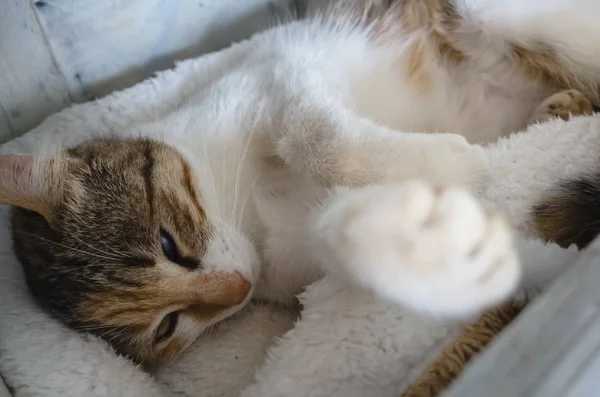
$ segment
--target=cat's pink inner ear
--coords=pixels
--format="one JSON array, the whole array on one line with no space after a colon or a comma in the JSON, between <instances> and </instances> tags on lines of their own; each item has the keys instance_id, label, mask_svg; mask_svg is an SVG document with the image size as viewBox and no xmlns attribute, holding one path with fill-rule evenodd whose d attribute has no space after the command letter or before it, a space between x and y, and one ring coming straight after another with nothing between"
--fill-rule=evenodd
<instances>
[{"instance_id":1,"label":"cat's pink inner ear","mask_svg":"<svg viewBox=\"0 0 600 397\"><path fill-rule=\"evenodd\" d=\"M46 196L43 191L44 186L35 186L43 182L32 177L32 172L34 161L32 155L0 155L0 204L6 204L20 207L32 211L36 212L43 216L49 221L51 217L51 209Z\"/></svg>"}]
</instances>

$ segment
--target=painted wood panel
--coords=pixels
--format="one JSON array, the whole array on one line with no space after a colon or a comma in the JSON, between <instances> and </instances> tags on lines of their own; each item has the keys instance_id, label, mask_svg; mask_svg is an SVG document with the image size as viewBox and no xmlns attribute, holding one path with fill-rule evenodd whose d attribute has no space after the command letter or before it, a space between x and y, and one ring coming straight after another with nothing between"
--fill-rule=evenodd
<instances>
[{"instance_id":1,"label":"painted wood panel","mask_svg":"<svg viewBox=\"0 0 600 397\"><path fill-rule=\"evenodd\" d=\"M600 279L600 239L596 239L582 254L570 270L562 277L538 300L523 313L478 359L473 362L451 390L443 397L600 397L600 290L598 286Z\"/></svg>"},{"instance_id":2,"label":"painted wood panel","mask_svg":"<svg viewBox=\"0 0 600 397\"><path fill-rule=\"evenodd\" d=\"M174 60L192 57L222 48L235 41L239 41L264 28L273 20L273 15L286 1L248 0L113 0L109 1L69 0L46 0L35 2L37 13L56 59L65 75L70 90L78 101L92 99L143 80L154 72L171 67Z\"/></svg>"},{"instance_id":3,"label":"painted wood panel","mask_svg":"<svg viewBox=\"0 0 600 397\"><path fill-rule=\"evenodd\" d=\"M130 86L150 76L156 71L171 67L176 60L193 57L225 47L269 26L290 10L293 0L32 0L0 0L0 143L32 128L49 115L75 102L87 101Z\"/></svg>"},{"instance_id":4,"label":"painted wood panel","mask_svg":"<svg viewBox=\"0 0 600 397\"><path fill-rule=\"evenodd\" d=\"M0 0L0 142L34 127L47 115L61 109L71 103L65 79L54 61L45 41L43 33L38 25L35 11L28 0Z\"/></svg>"},{"instance_id":5,"label":"painted wood panel","mask_svg":"<svg viewBox=\"0 0 600 397\"><path fill-rule=\"evenodd\" d=\"M0 397L11 397L11 395L2 378L1 376L0 378Z\"/></svg>"}]
</instances>

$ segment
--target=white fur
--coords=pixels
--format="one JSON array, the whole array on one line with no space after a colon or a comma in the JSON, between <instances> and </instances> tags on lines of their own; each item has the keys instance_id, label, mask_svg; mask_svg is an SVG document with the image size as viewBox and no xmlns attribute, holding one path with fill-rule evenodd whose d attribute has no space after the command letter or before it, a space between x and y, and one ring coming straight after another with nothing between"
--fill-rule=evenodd
<instances>
[{"instance_id":1,"label":"white fur","mask_svg":"<svg viewBox=\"0 0 600 397\"><path fill-rule=\"evenodd\" d=\"M459 317L471 315L514 293L522 272L525 287L519 295L535 293L572 261L575 253L530 240L511 244L509 228L483 212L479 204L506 215L511 227L530 233L527 209L560 178L592 170L600 152L600 119L592 117L535 126L488 147L478 146L523 128L547 90L502 67L486 69L497 48L463 70L449 70L430 64L435 91L424 95L401 77L408 66L402 56L416 36L383 47L369 43L366 32L341 22L329 29L317 21L300 21L272 30L222 52L179 64L175 70L94 103L77 106L52 117L32 132L3 146L1 152L31 152L50 141L69 147L92 137L142 135L160 138L180 149L196 169L205 208L223 238L209 252L211 265L242 273L254 284L258 298L288 303L309 284L316 281L302 296L303 317L273 349L246 396L328 396L397 395L441 344L456 333L456 320L419 317L413 310ZM166 396L170 393L124 360L113 355L103 343L65 329L32 304L10 246L7 227L2 228L2 278L4 287L0 292L0 370L20 396ZM263 359L246 335L263 335L263 343L289 326L289 315L273 312L274 322L263 321L266 308L257 308L239 318L240 323L214 339L210 349L193 349L158 375L173 391L202 396L238 393L250 380L250 375ZM464 13L471 12L470 29L505 15L488 0L485 10L466 0ZM599 34L585 18L566 18L558 21L595 43ZM513 39L528 41L528 18L517 18ZM459 186L439 192L430 183L472 186L475 197ZM576 58L589 68L598 64L593 56ZM269 162L277 154L288 166L275 168ZM263 259L261 273L254 266L256 253ZM491 35L503 33L510 34L492 24ZM230 249L228 258L219 255L225 245ZM367 186L352 190L336 185ZM419 182L402 182L408 178L421 178ZM316 282L326 270L332 274ZM235 354L244 359L236 366Z\"/></svg>"},{"instance_id":2,"label":"white fur","mask_svg":"<svg viewBox=\"0 0 600 397\"><path fill-rule=\"evenodd\" d=\"M598 38L599 33L596 24L597 20L595 16L600 12L600 3L594 0L574 0L570 1L558 0L530 0L525 2L518 0L462 0L457 3L461 6L461 11L470 16L479 26L485 38L497 36L496 44L505 39L510 39L529 46L535 46L545 43L551 43L556 49L555 56L568 64L570 69L587 81L596 81L599 73L595 65L600 64L600 51L596 45L587 38Z\"/></svg>"},{"instance_id":3,"label":"white fur","mask_svg":"<svg viewBox=\"0 0 600 397\"><path fill-rule=\"evenodd\" d=\"M340 192L320 215L312 232L314 239L314 258L324 264L331 273L346 275L353 281L376 292L380 295L418 310L439 314L470 314L506 298L520 278L520 269L509 231L500 218L487 218L474 198L462 189L450 189L437 193L426 183L416 181L395 185L380 185Z\"/></svg>"}]
</instances>

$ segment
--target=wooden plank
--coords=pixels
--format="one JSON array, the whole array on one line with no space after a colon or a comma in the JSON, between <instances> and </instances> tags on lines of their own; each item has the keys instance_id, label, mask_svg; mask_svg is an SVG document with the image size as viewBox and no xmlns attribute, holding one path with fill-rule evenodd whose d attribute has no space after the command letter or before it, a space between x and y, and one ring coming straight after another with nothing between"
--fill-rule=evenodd
<instances>
[{"instance_id":1,"label":"wooden plank","mask_svg":"<svg viewBox=\"0 0 600 397\"><path fill-rule=\"evenodd\" d=\"M600 320L600 242L598 238L586 251L582 252L574 266L531 306L476 360L469 366L463 375L443 397L600 397Z\"/></svg>"},{"instance_id":2,"label":"wooden plank","mask_svg":"<svg viewBox=\"0 0 600 397\"><path fill-rule=\"evenodd\" d=\"M36 11L57 61L64 73L70 89L77 101L92 99L137 83L159 70L170 68L176 60L193 57L222 48L235 41L241 40L273 23L273 16L292 4L290 0L99 0L47 0L36 2Z\"/></svg>"},{"instance_id":3,"label":"wooden plank","mask_svg":"<svg viewBox=\"0 0 600 397\"><path fill-rule=\"evenodd\" d=\"M0 118L0 142L5 141L34 127L48 115L70 104L68 89L64 78L54 62L47 46L43 35L29 1L23 0L0 0L0 108L2 108Z\"/></svg>"},{"instance_id":4,"label":"wooden plank","mask_svg":"<svg viewBox=\"0 0 600 397\"><path fill-rule=\"evenodd\" d=\"M171 67L175 60L192 57L224 47L266 27L292 7L293 0L146 0L69 0L28 1L24 0L0 0L0 110L0 144L34 127L47 116L75 102L86 101L132 85L150 76L153 72Z\"/></svg>"},{"instance_id":5,"label":"wooden plank","mask_svg":"<svg viewBox=\"0 0 600 397\"><path fill-rule=\"evenodd\" d=\"M1 376L0 377L0 397L11 397L11 393L10 393Z\"/></svg>"},{"instance_id":6,"label":"wooden plank","mask_svg":"<svg viewBox=\"0 0 600 397\"><path fill-rule=\"evenodd\" d=\"M11 139L16 135L11 126L10 121L5 111L2 106L2 95L0 92L0 144ZM2 78L0 75L0 81ZM0 62L1 64L1 59ZM0 84L1 86L1 81Z\"/></svg>"}]
</instances>

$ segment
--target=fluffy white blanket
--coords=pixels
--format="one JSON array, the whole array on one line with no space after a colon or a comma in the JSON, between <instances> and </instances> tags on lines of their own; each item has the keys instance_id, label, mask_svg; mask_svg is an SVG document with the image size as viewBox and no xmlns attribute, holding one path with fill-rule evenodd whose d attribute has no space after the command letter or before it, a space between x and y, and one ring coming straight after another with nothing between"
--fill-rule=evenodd
<instances>
[{"instance_id":1,"label":"fluffy white blanket","mask_svg":"<svg viewBox=\"0 0 600 397\"><path fill-rule=\"evenodd\" d=\"M153 376L143 372L128 361L115 355L104 342L67 329L38 308L29 296L20 267L11 250L7 208L1 208L0 216L0 372L16 396L71 397L108 396L112 397L225 396L263 397L274 396L398 396L443 344L447 343L458 330L457 323L421 318L402 309L377 300L370 295L330 278L323 279L308 288L301 298L304 308L299 321L294 313L268 306L252 306L199 340L180 358ZM76 106L51 117L33 131L2 146L0 152L31 152L43 142L57 140L66 145L73 145L96 134L107 134L170 110L197 88L197 77L209 72L212 66L219 64L221 52L180 63L176 68L131 88L95 102ZM549 136L560 136L570 129L600 131L600 118L583 118L567 124L559 121L534 127L547 129ZM562 260L570 252L548 249L548 262ZM525 174L523 181L533 177Z\"/></svg>"}]
</instances>

